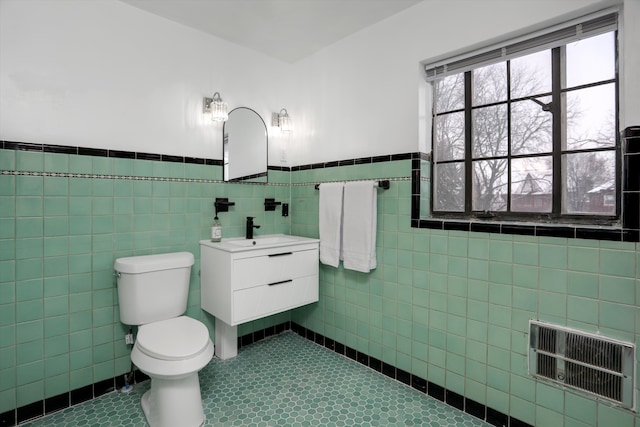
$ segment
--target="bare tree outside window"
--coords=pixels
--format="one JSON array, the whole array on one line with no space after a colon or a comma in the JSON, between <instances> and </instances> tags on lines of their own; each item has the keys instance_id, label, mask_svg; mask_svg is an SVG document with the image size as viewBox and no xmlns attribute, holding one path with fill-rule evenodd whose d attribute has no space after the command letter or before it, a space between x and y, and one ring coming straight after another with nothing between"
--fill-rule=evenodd
<instances>
[{"instance_id":1,"label":"bare tree outside window","mask_svg":"<svg viewBox=\"0 0 640 427\"><path fill-rule=\"evenodd\" d=\"M611 75L611 64L597 68L591 77L566 75L582 71L576 67L590 54L593 61L594 49L605 50L604 58L615 58L614 32L585 40L564 47L547 50L450 76L434 81L434 211L466 212L475 211L553 213L554 188L562 188L562 214L615 215L615 203L610 203L617 195L615 164L616 148L616 82L593 80ZM561 52L572 60L564 69L563 82L577 82L577 86L564 85L557 101L562 107L553 106L551 58ZM562 120L563 130L554 144L554 120ZM470 99L465 99L465 73L471 83ZM554 176L554 162L561 162L561 176ZM471 113L471 129L465 127L465 114ZM465 195L471 191L471 206L465 206ZM561 144L561 155L555 154L554 145ZM554 108L562 115L554 119Z\"/></svg>"}]
</instances>

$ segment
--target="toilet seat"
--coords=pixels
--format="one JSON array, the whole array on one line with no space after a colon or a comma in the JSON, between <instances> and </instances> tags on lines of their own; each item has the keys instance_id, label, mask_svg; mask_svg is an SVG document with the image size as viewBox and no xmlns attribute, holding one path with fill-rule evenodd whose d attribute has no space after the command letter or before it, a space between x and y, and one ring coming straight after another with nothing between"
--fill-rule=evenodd
<instances>
[{"instance_id":1,"label":"toilet seat","mask_svg":"<svg viewBox=\"0 0 640 427\"><path fill-rule=\"evenodd\" d=\"M174 361L192 358L206 350L210 341L208 330L204 324L192 318L185 316L179 317L151 323L140 326L137 335L136 345L141 352L149 356L157 359Z\"/></svg>"}]
</instances>

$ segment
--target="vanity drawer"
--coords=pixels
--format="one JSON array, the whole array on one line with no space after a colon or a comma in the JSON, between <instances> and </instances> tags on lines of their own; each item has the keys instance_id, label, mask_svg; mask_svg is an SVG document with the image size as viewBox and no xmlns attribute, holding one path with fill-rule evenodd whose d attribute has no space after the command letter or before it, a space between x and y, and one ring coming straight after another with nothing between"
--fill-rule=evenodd
<instances>
[{"instance_id":1,"label":"vanity drawer","mask_svg":"<svg viewBox=\"0 0 640 427\"><path fill-rule=\"evenodd\" d=\"M232 285L234 290L238 290L301 277L318 274L318 250L290 251L286 249L280 252L275 251L267 255L246 258L236 259L232 261L232 270L231 275L234 279Z\"/></svg>"},{"instance_id":2,"label":"vanity drawer","mask_svg":"<svg viewBox=\"0 0 640 427\"><path fill-rule=\"evenodd\" d=\"M233 295L233 314L234 324L238 324L284 311L314 302L318 301L319 296L318 285L318 276L314 275L285 281L281 283L269 285L264 285L246 289L235 291Z\"/></svg>"}]
</instances>

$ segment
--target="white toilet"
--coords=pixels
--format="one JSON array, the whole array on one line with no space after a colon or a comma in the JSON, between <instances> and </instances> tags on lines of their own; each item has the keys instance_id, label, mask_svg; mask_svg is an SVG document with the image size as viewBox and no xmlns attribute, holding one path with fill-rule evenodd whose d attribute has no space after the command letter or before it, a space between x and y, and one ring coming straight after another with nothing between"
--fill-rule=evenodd
<instances>
[{"instance_id":1,"label":"white toilet","mask_svg":"<svg viewBox=\"0 0 640 427\"><path fill-rule=\"evenodd\" d=\"M186 311L191 267L195 261L193 255L187 252L161 254L120 258L115 261L114 268L117 273L118 294L121 322L128 325L140 325L131 356L132 362L143 372L151 378L151 387L142 397L141 404L150 427L195 427L203 424L204 416L198 376L198 372L210 362L214 352L207 327L197 320L182 315Z\"/></svg>"}]
</instances>

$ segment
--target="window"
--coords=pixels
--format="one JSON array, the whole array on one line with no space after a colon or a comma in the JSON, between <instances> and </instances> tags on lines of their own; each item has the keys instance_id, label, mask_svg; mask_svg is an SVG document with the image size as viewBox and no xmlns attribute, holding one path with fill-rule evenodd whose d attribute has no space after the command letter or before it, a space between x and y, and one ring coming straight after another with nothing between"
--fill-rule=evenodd
<instances>
[{"instance_id":1,"label":"window","mask_svg":"<svg viewBox=\"0 0 640 427\"><path fill-rule=\"evenodd\" d=\"M613 222L619 215L619 145L617 137L617 62L616 15L609 14L465 58L450 60L443 65L427 67L427 75L434 88L433 123L432 212L433 216L539 219L553 218L560 221Z\"/></svg>"}]
</instances>

